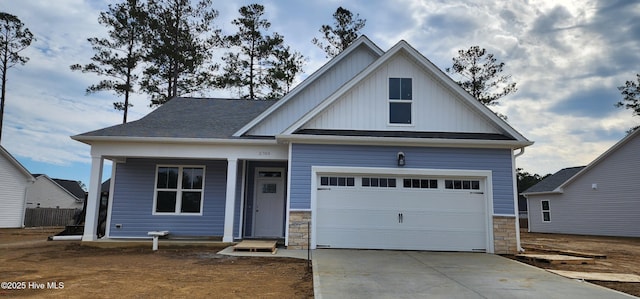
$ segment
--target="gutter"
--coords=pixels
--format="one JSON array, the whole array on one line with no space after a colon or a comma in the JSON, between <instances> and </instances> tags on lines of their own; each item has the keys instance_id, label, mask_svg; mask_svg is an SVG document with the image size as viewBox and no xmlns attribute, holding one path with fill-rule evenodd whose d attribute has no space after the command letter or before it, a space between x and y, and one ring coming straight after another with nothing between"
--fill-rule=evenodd
<instances>
[{"instance_id":1,"label":"gutter","mask_svg":"<svg viewBox=\"0 0 640 299\"><path fill-rule=\"evenodd\" d=\"M472 139L453 139L431 138L384 137L362 136L347 136L325 135L302 135L282 134L276 136L276 140L282 142L310 143L321 144L334 144L338 142L341 144L364 145L395 145L418 146L455 147L480 148L509 148L513 149L518 148L522 149L520 154L524 153L524 147L533 144L533 142L527 141L490 140Z\"/></svg>"},{"instance_id":2,"label":"gutter","mask_svg":"<svg viewBox=\"0 0 640 299\"><path fill-rule=\"evenodd\" d=\"M224 138L189 138L167 137L134 137L112 136L85 136L78 135L74 136L71 136L71 139L90 145L94 142L141 142L139 143L148 142L164 143L181 144L222 144L235 145L233 144L242 145L253 144L266 145L277 144L276 140L272 138L248 139Z\"/></svg>"}]
</instances>

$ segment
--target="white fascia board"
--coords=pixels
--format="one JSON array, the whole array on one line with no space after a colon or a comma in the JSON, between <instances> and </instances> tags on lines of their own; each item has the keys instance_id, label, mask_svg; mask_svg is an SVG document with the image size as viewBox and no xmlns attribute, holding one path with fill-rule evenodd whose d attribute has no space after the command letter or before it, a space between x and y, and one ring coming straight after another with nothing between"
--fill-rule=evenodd
<instances>
[{"instance_id":1,"label":"white fascia board","mask_svg":"<svg viewBox=\"0 0 640 299\"><path fill-rule=\"evenodd\" d=\"M8 152L5 148L0 145L0 153L5 156L6 159L12 164L26 177L29 182L35 182L35 178L19 161Z\"/></svg>"},{"instance_id":2,"label":"white fascia board","mask_svg":"<svg viewBox=\"0 0 640 299\"><path fill-rule=\"evenodd\" d=\"M520 193L522 195L528 198L528 196L548 195L556 195L564 193L562 189L556 188L558 189L556 189L552 191L534 192Z\"/></svg>"},{"instance_id":3,"label":"white fascia board","mask_svg":"<svg viewBox=\"0 0 640 299\"><path fill-rule=\"evenodd\" d=\"M458 139L421 138L385 137L351 136L306 135L277 135L276 139L283 142L300 143L329 144L371 145L416 146L448 147L471 148L505 148L516 149L531 145L531 142L496 140L480 140Z\"/></svg>"},{"instance_id":4,"label":"white fascia board","mask_svg":"<svg viewBox=\"0 0 640 299\"><path fill-rule=\"evenodd\" d=\"M279 144L274 139L269 143L245 143L241 144L235 143L193 143L159 142L133 142L121 141L95 142L91 144L91 157L103 157L107 159L123 161L123 158L174 158L197 159L246 159L261 160L284 161L288 160L288 149L287 145Z\"/></svg>"},{"instance_id":5,"label":"white fascia board","mask_svg":"<svg viewBox=\"0 0 640 299\"><path fill-rule=\"evenodd\" d=\"M70 137L73 138L71 139L91 145L97 142L127 142L150 143L186 144L231 144L246 145L250 144L263 145L275 144L278 142L274 139L237 139L215 138L186 138L164 137L137 137L115 136L83 136L78 135Z\"/></svg>"},{"instance_id":6,"label":"white fascia board","mask_svg":"<svg viewBox=\"0 0 640 299\"><path fill-rule=\"evenodd\" d=\"M500 128L515 138L519 141L530 141L522 135L501 118L495 114L495 113L472 96L465 90L428 59L410 45L404 41L401 41L406 52L419 62L434 75L446 86L465 99L467 103L488 118Z\"/></svg>"},{"instance_id":7,"label":"white fascia board","mask_svg":"<svg viewBox=\"0 0 640 299\"><path fill-rule=\"evenodd\" d=\"M377 56L381 56L385 53L376 45L364 35L362 35L357 39L346 49L334 58L328 61L328 62L298 85L281 99L271 106L266 110L233 134L234 137L240 137L260 122L269 116L269 115L282 106L308 86L314 83L316 79L317 79L327 71L356 49L361 45L367 45L369 49L379 55Z\"/></svg>"},{"instance_id":8,"label":"white fascia board","mask_svg":"<svg viewBox=\"0 0 640 299\"><path fill-rule=\"evenodd\" d=\"M345 84L330 96L292 125L283 132L283 134L291 134L324 110L344 94L386 62L392 57L402 50L418 62L437 78L440 82L465 99L467 103L477 111L481 113L501 129L515 138L525 146L530 145L534 143L527 139L489 109L474 98L441 70L425 57L412 47L406 41L401 40L382 56Z\"/></svg>"}]
</instances>

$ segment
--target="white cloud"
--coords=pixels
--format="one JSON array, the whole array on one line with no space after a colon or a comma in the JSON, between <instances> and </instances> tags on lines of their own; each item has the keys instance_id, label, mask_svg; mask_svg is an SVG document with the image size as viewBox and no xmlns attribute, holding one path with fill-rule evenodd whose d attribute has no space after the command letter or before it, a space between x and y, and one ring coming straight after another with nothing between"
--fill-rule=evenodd
<instances>
[{"instance_id":1,"label":"white cloud","mask_svg":"<svg viewBox=\"0 0 640 299\"><path fill-rule=\"evenodd\" d=\"M527 137L536 142L517 162L528 171L540 173L556 172L559 168L586 164L624 136L625 130L637 123L628 112L618 109L607 103L599 105L599 101L615 101L618 95L616 87L635 77L640 60L637 55L640 50L640 27L634 19L640 12L640 3L575 0L485 1L481 0L451 1L412 0L392 1L268 1L262 3L273 30L285 35L285 41L309 59L304 71L309 75L327 61L322 51L311 43L321 25L333 22L331 15L340 4L368 21L363 32L385 51L403 38L441 68L449 67L458 50L477 45L485 48L506 64L506 73L511 73L520 91L503 99L496 110L507 115L510 123ZM123 114L112 109L113 96L106 93L84 96L86 86L97 82L98 77L69 71L69 64L88 62L93 53L86 39L95 36L104 36L107 30L96 22L99 12L113 1L67 0L63 1L12 1L3 9L19 17L39 40L24 53L32 59L26 65L10 70L7 97L7 107L2 142L14 155L57 165L66 165L77 162L88 163L89 157L88 146L72 140L68 136L120 123ZM256 2L217 1L214 5L221 13L215 24L228 33L235 29L230 21L238 17L238 7ZM145 95L135 95L129 119L134 121L150 111ZM229 91L213 91L206 94L217 96L233 96Z\"/></svg>"}]
</instances>

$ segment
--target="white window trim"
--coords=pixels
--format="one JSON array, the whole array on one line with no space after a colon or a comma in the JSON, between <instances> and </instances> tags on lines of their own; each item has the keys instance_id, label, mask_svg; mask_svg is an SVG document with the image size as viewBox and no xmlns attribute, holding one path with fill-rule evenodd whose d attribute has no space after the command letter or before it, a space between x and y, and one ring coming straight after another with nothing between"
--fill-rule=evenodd
<instances>
[{"instance_id":1,"label":"white window trim","mask_svg":"<svg viewBox=\"0 0 640 299\"><path fill-rule=\"evenodd\" d=\"M415 107L413 88L413 77L403 77L399 76L397 77L388 77L387 80L387 93L386 91L387 97L387 125L391 127L415 127ZM392 78L411 79L412 83L412 99L408 100L409 99L389 99L389 91L390 85L388 80ZM407 103L411 104L411 123L390 123L390 117L391 103Z\"/></svg>"},{"instance_id":2,"label":"white window trim","mask_svg":"<svg viewBox=\"0 0 640 299\"><path fill-rule=\"evenodd\" d=\"M206 169L206 165L165 165L167 164L160 165L160 164L156 166L154 177L155 175L154 184L154 191L153 202L152 215L169 215L192 216L203 216L204 196L205 191ZM162 167L178 167L178 189L157 188L158 170ZM203 168L203 174L202 189L182 189L182 176L184 168ZM201 191L200 206L200 213L186 213L180 212L182 200L182 192L186 190L187 191ZM157 202L157 197L158 191L176 191L176 204L174 212L156 212Z\"/></svg>"},{"instance_id":3,"label":"white window trim","mask_svg":"<svg viewBox=\"0 0 640 299\"><path fill-rule=\"evenodd\" d=\"M541 214L542 222L546 222L545 223L551 222L551 215L550 210L551 212L550 201L548 200L541 200ZM549 213L549 220L545 220L544 215L545 212ZM550 209L545 210L544 207L543 202L547 202L548 208Z\"/></svg>"}]
</instances>

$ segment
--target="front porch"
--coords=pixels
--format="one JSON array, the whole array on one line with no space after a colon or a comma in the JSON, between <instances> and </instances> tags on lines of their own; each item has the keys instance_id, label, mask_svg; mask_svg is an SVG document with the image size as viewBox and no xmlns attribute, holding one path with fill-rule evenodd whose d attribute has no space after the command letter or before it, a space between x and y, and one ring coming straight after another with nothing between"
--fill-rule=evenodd
<instances>
[{"instance_id":1,"label":"front porch","mask_svg":"<svg viewBox=\"0 0 640 299\"><path fill-rule=\"evenodd\" d=\"M171 231L171 237L219 238L223 242L229 243L247 238L266 238L286 240L287 206L288 155L286 146L278 145L272 140L268 146L245 145L241 147L227 146L210 146L206 152L202 146L197 146L197 151L191 153L178 146L167 145L153 155L93 155L83 241L97 241L100 186L105 159L112 161L106 228L104 240L112 239L125 240L146 239L149 231ZM115 148L110 147L103 152L112 152ZM91 150L101 149L94 144ZM134 146L150 146L145 144L138 144Z\"/></svg>"}]
</instances>

